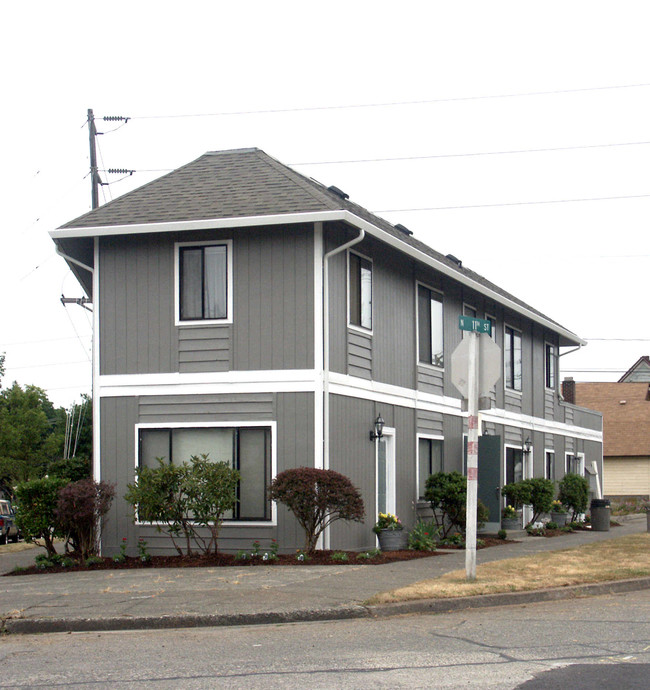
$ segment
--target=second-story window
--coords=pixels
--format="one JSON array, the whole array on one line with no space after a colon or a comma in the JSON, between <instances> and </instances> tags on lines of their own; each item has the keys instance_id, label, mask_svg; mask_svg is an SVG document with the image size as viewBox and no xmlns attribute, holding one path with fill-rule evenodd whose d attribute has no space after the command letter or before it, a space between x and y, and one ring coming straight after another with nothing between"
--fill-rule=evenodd
<instances>
[{"instance_id":1,"label":"second-story window","mask_svg":"<svg viewBox=\"0 0 650 690\"><path fill-rule=\"evenodd\" d=\"M520 332L506 325L505 330L504 357L504 370L505 384L506 388L518 391L522 391L522 340Z\"/></svg>"},{"instance_id":2,"label":"second-story window","mask_svg":"<svg viewBox=\"0 0 650 690\"><path fill-rule=\"evenodd\" d=\"M370 330L372 329L372 262L356 254L349 253L349 321L351 325Z\"/></svg>"},{"instance_id":3,"label":"second-story window","mask_svg":"<svg viewBox=\"0 0 650 690\"><path fill-rule=\"evenodd\" d=\"M190 243L186 245L178 245L178 322L188 322L223 321L229 319L229 244L226 242L215 244Z\"/></svg>"},{"instance_id":4,"label":"second-story window","mask_svg":"<svg viewBox=\"0 0 650 690\"><path fill-rule=\"evenodd\" d=\"M444 367L443 318L443 295L418 284L418 353L420 362L440 367Z\"/></svg>"},{"instance_id":5,"label":"second-story window","mask_svg":"<svg viewBox=\"0 0 650 690\"><path fill-rule=\"evenodd\" d=\"M546 342L545 349L545 387L554 389L556 385L556 377L557 355L555 346Z\"/></svg>"}]
</instances>

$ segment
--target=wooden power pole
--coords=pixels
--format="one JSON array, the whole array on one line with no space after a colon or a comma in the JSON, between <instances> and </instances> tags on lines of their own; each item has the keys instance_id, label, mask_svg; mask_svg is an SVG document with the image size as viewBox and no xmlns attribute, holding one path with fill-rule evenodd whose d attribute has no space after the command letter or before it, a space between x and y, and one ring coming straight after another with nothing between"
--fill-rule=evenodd
<instances>
[{"instance_id":1,"label":"wooden power pole","mask_svg":"<svg viewBox=\"0 0 650 690\"><path fill-rule=\"evenodd\" d=\"M88 124L89 134L90 156L90 167L92 210L98 208L99 204L99 196L98 194L100 182L97 166L96 143L96 136L97 134L95 124L93 109L88 109Z\"/></svg>"}]
</instances>

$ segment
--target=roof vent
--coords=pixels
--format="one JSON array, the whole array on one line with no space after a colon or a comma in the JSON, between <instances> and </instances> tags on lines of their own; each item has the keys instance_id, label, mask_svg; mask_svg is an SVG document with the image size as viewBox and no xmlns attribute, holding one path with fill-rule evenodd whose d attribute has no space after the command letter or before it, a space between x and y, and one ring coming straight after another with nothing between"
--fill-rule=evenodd
<instances>
[{"instance_id":1,"label":"roof vent","mask_svg":"<svg viewBox=\"0 0 650 690\"><path fill-rule=\"evenodd\" d=\"M350 198L348 194L347 194L337 187L332 185L327 188L328 190L341 198L345 200Z\"/></svg>"},{"instance_id":2,"label":"roof vent","mask_svg":"<svg viewBox=\"0 0 650 690\"><path fill-rule=\"evenodd\" d=\"M453 255L451 254L447 254L446 257L448 259L457 265L459 268L462 267L462 261Z\"/></svg>"},{"instance_id":3,"label":"roof vent","mask_svg":"<svg viewBox=\"0 0 650 690\"><path fill-rule=\"evenodd\" d=\"M403 225L398 223L399 224L394 225L395 229L396 229L409 236L413 235L413 232Z\"/></svg>"}]
</instances>

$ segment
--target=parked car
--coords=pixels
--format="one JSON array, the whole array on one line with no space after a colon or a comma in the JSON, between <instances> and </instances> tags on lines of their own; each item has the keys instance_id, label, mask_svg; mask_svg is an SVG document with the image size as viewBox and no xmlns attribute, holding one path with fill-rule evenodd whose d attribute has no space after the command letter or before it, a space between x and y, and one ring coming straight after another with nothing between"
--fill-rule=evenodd
<instances>
[{"instance_id":1,"label":"parked car","mask_svg":"<svg viewBox=\"0 0 650 690\"><path fill-rule=\"evenodd\" d=\"M9 500L0 500L0 544L6 544L10 540L15 543L19 538L19 533L15 518L15 513Z\"/></svg>"}]
</instances>

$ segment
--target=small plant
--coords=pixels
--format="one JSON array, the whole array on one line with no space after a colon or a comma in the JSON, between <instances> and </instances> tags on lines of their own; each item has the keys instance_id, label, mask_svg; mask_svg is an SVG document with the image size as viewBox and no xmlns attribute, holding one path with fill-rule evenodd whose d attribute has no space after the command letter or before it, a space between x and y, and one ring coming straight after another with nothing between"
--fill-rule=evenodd
<instances>
[{"instance_id":1,"label":"small plant","mask_svg":"<svg viewBox=\"0 0 650 690\"><path fill-rule=\"evenodd\" d=\"M238 550L235 556L236 560L247 560L251 557L250 556L248 552L244 550Z\"/></svg>"},{"instance_id":2,"label":"small plant","mask_svg":"<svg viewBox=\"0 0 650 690\"><path fill-rule=\"evenodd\" d=\"M377 534L383 530L402 530L403 526L400 520L396 515L389 513L379 513L378 518L373 528L373 532Z\"/></svg>"},{"instance_id":3,"label":"small plant","mask_svg":"<svg viewBox=\"0 0 650 690\"><path fill-rule=\"evenodd\" d=\"M279 545L276 539L272 539L271 542L269 549L270 551L270 555L272 560L277 560L277 557L279 549Z\"/></svg>"},{"instance_id":4,"label":"small plant","mask_svg":"<svg viewBox=\"0 0 650 690\"><path fill-rule=\"evenodd\" d=\"M74 567L78 565L77 561L69 557L65 557L60 560L60 565L65 568L70 568Z\"/></svg>"},{"instance_id":5,"label":"small plant","mask_svg":"<svg viewBox=\"0 0 650 690\"><path fill-rule=\"evenodd\" d=\"M551 506L551 510L552 512L565 514L567 512L565 507L560 500L557 499L552 502Z\"/></svg>"},{"instance_id":6,"label":"small plant","mask_svg":"<svg viewBox=\"0 0 650 690\"><path fill-rule=\"evenodd\" d=\"M357 555L357 560L369 560L381 554L381 549L376 548L368 551L362 552Z\"/></svg>"},{"instance_id":7,"label":"small plant","mask_svg":"<svg viewBox=\"0 0 650 690\"><path fill-rule=\"evenodd\" d=\"M569 533L574 531L570 523L560 528L562 532L564 532Z\"/></svg>"},{"instance_id":8,"label":"small plant","mask_svg":"<svg viewBox=\"0 0 650 690\"><path fill-rule=\"evenodd\" d=\"M144 539L140 538L138 540L137 546L139 554L139 559L144 563L151 561L151 556L148 551L147 547L147 543Z\"/></svg>"},{"instance_id":9,"label":"small plant","mask_svg":"<svg viewBox=\"0 0 650 690\"><path fill-rule=\"evenodd\" d=\"M423 551L434 551L436 547L435 537L438 535L439 529L436 525L434 520L426 522L420 520L415 524L408 537L408 548L412 550Z\"/></svg>"},{"instance_id":10,"label":"small plant","mask_svg":"<svg viewBox=\"0 0 650 690\"><path fill-rule=\"evenodd\" d=\"M305 562L309 560L310 560L309 554L308 553L301 549L297 549L296 554L296 560L300 562Z\"/></svg>"},{"instance_id":11,"label":"small plant","mask_svg":"<svg viewBox=\"0 0 650 690\"><path fill-rule=\"evenodd\" d=\"M337 552L332 553L331 558L333 561L342 562L346 562L349 560L348 553L344 552L337 551Z\"/></svg>"},{"instance_id":12,"label":"small plant","mask_svg":"<svg viewBox=\"0 0 650 690\"><path fill-rule=\"evenodd\" d=\"M550 521L546 523L546 529L549 530L557 530L558 528L558 524L552 521Z\"/></svg>"},{"instance_id":13,"label":"small plant","mask_svg":"<svg viewBox=\"0 0 650 690\"><path fill-rule=\"evenodd\" d=\"M505 529L500 529L497 534L498 538L502 540L506 540L507 538L507 533Z\"/></svg>"},{"instance_id":14,"label":"small plant","mask_svg":"<svg viewBox=\"0 0 650 690\"><path fill-rule=\"evenodd\" d=\"M514 507L515 506L510 505L506 505L503 510L502 513L502 517L505 519L513 519L517 517L517 512Z\"/></svg>"},{"instance_id":15,"label":"small plant","mask_svg":"<svg viewBox=\"0 0 650 690\"><path fill-rule=\"evenodd\" d=\"M451 535L440 540L439 544L446 546L464 546L465 542L464 538L462 534L456 533L458 534Z\"/></svg>"},{"instance_id":16,"label":"small plant","mask_svg":"<svg viewBox=\"0 0 650 690\"><path fill-rule=\"evenodd\" d=\"M261 545L259 541L255 540L252 545L251 558L259 558L261 555Z\"/></svg>"},{"instance_id":17,"label":"small plant","mask_svg":"<svg viewBox=\"0 0 650 690\"><path fill-rule=\"evenodd\" d=\"M546 532L545 527L534 526L533 524L529 524L526 528L526 532L527 532L529 536L545 536Z\"/></svg>"},{"instance_id":18,"label":"small plant","mask_svg":"<svg viewBox=\"0 0 650 690\"><path fill-rule=\"evenodd\" d=\"M127 557L126 554L127 543L127 539L128 538L124 537L120 545L120 553L115 555L112 560L117 563L121 563L125 562Z\"/></svg>"},{"instance_id":19,"label":"small plant","mask_svg":"<svg viewBox=\"0 0 650 690\"><path fill-rule=\"evenodd\" d=\"M85 566L89 567L95 565L100 565L104 563L104 559L98 556L89 556L85 561Z\"/></svg>"}]
</instances>

